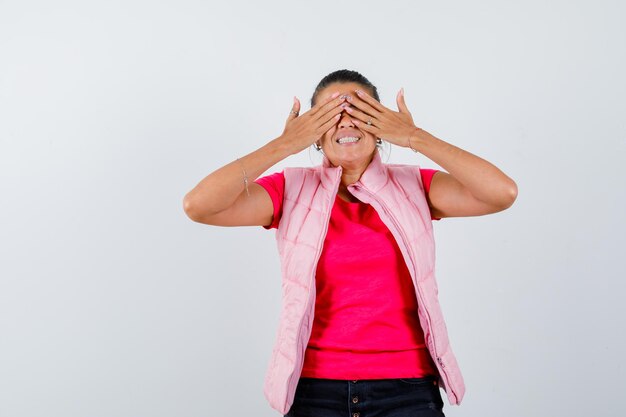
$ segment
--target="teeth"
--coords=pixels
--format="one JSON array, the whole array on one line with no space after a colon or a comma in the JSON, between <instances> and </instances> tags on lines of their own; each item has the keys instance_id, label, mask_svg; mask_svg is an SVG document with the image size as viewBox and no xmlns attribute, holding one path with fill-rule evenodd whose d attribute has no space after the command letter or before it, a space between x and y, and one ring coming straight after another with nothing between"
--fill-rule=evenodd
<instances>
[{"instance_id":1,"label":"teeth","mask_svg":"<svg viewBox=\"0 0 626 417\"><path fill-rule=\"evenodd\" d=\"M350 143L355 142L359 140L359 138L355 137L343 137L338 140L338 143L342 144L345 143Z\"/></svg>"}]
</instances>

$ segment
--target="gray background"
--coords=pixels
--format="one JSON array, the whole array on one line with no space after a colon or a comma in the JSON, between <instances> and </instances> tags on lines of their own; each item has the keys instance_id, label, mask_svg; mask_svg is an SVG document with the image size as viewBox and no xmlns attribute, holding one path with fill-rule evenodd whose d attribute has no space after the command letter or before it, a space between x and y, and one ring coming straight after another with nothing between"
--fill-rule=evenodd
<instances>
[{"instance_id":1,"label":"gray background","mask_svg":"<svg viewBox=\"0 0 626 417\"><path fill-rule=\"evenodd\" d=\"M626 105L625 7L617 1L341 2L288 2L124 1L0 2L0 277L0 417L90 417L279 415L264 401L262 384L277 328L280 308L280 270L273 232L258 227L222 228L193 223L183 213L182 198L203 177L223 165L254 150L281 134L295 94L306 108L315 84L326 74L341 67L359 70L378 86L383 104L395 110L395 93L402 87L416 123L440 138L493 162L519 184L519 198L511 209L489 216L445 219L435 224L440 300L467 389L462 405L451 407L442 391L447 416L623 416L625 329L624 293ZM439 168L431 160L396 146L383 160ZM286 159L266 173L288 166L315 165L322 160L312 149Z\"/></svg>"}]
</instances>

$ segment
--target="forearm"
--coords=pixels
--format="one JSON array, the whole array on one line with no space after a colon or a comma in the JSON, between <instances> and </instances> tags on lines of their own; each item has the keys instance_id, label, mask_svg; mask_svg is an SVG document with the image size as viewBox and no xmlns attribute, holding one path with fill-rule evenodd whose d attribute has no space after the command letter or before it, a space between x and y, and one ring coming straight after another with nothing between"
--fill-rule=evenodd
<instances>
[{"instance_id":1,"label":"forearm","mask_svg":"<svg viewBox=\"0 0 626 417\"><path fill-rule=\"evenodd\" d=\"M249 186L262 173L291 154L291 150L287 147L285 141L278 137L260 148L227 164L211 173L203 179L190 191L184 196L184 208L186 212L201 211L205 213L217 213L231 206L243 191L245 194L244 168Z\"/></svg>"},{"instance_id":2,"label":"forearm","mask_svg":"<svg viewBox=\"0 0 626 417\"><path fill-rule=\"evenodd\" d=\"M470 191L475 198L492 205L500 207L509 207L517 196L517 184L493 164L471 153L440 139L421 129L410 136L410 146L439 165Z\"/></svg>"}]
</instances>

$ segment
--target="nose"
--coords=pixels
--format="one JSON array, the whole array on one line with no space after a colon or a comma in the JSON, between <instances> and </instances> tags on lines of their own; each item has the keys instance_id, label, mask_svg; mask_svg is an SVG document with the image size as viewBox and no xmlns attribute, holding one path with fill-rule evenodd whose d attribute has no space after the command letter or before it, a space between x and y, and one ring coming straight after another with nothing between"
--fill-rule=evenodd
<instances>
[{"instance_id":1,"label":"nose","mask_svg":"<svg viewBox=\"0 0 626 417\"><path fill-rule=\"evenodd\" d=\"M355 125L353 121L348 112L344 110L341 114L339 121L338 128L347 127L355 127Z\"/></svg>"}]
</instances>

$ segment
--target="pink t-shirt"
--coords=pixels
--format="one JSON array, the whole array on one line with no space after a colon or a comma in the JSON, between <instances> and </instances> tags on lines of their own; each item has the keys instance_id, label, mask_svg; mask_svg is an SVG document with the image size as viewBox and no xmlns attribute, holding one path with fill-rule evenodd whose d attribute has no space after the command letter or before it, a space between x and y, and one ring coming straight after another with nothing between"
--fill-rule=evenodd
<instances>
[{"instance_id":1,"label":"pink t-shirt","mask_svg":"<svg viewBox=\"0 0 626 417\"><path fill-rule=\"evenodd\" d=\"M426 347L417 311L417 301L412 280L399 248L393 236L371 205L360 202L349 202L337 197L332 208L328 230L316 272L316 296L314 321L311 335L306 349L302 377L346 379L407 378L438 374ZM282 171L255 180L267 190L274 204L274 220L268 229L277 227L282 209L284 178ZM429 190L432 177L437 170L421 169L425 192Z\"/></svg>"}]
</instances>

